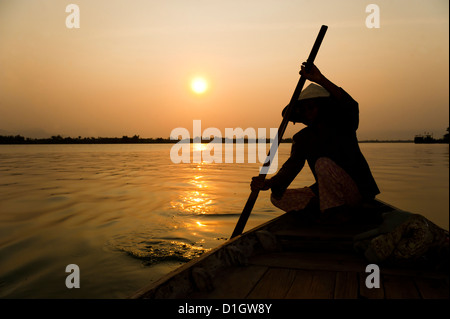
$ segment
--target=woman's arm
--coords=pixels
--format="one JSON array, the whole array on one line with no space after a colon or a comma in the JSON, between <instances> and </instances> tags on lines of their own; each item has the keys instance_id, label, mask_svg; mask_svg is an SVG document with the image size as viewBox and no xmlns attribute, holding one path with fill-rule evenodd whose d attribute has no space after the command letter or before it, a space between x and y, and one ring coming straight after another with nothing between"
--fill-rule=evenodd
<instances>
[{"instance_id":1,"label":"woman's arm","mask_svg":"<svg viewBox=\"0 0 450 319\"><path fill-rule=\"evenodd\" d=\"M309 72L306 72L305 68L306 62L301 65L300 75L305 76L305 78L320 85L328 91L334 98L338 99L338 100L342 98L342 92L340 88L325 77L315 65L313 64Z\"/></svg>"},{"instance_id":2,"label":"woman's arm","mask_svg":"<svg viewBox=\"0 0 450 319\"><path fill-rule=\"evenodd\" d=\"M311 70L308 72L305 71L305 63L303 63L301 69L300 74L306 77L307 79L320 85L328 91L333 99L337 102L337 108L336 119L340 119L341 124L345 123L344 127L350 128L355 131L358 129L359 123L359 109L358 104L349 94L326 78L315 65L312 65Z\"/></svg>"}]
</instances>

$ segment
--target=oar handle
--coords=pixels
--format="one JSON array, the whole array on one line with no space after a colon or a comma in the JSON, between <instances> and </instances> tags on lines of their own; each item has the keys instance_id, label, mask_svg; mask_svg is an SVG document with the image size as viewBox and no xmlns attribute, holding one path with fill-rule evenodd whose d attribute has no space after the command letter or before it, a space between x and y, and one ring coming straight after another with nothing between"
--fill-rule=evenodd
<instances>
[{"instance_id":1,"label":"oar handle","mask_svg":"<svg viewBox=\"0 0 450 319\"><path fill-rule=\"evenodd\" d=\"M282 124L280 127L282 129L282 133L278 132L278 139L280 142L283 135L289 121L291 111L293 105L298 99L306 81L305 77L301 76L298 82L285 113ZM319 49L324 38L326 32L328 28L326 25L322 25L309 56L307 59L305 67L305 71L308 72L311 68L317 55Z\"/></svg>"},{"instance_id":2,"label":"oar handle","mask_svg":"<svg viewBox=\"0 0 450 319\"><path fill-rule=\"evenodd\" d=\"M280 142L288 124L291 111L294 104L298 99L306 80L307 79L301 75L293 94L282 120L277 133L277 139L276 144L273 142L271 149L270 149L265 162L258 177L263 181L264 181L273 158L277 151ZM243 231L259 194L259 190L255 190L251 192L238 221L230 238L240 235ZM322 25L306 63L305 70L308 72L312 66L328 27L326 25Z\"/></svg>"}]
</instances>

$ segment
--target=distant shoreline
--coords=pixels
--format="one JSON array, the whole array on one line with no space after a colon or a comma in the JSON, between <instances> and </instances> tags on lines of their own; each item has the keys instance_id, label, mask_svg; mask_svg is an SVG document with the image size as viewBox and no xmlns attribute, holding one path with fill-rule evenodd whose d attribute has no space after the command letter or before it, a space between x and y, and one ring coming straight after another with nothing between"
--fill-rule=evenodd
<instances>
[{"instance_id":1,"label":"distant shoreline","mask_svg":"<svg viewBox=\"0 0 450 319\"><path fill-rule=\"evenodd\" d=\"M96 137L98 138L90 137L80 137L74 138L70 137L54 136L50 138L43 138L39 139L35 138L27 138L19 135L13 136L0 136L0 145L18 145L22 144L26 145L37 144L174 144L180 142L180 140L172 140L169 138L141 138L137 135L132 137L124 136L122 138L114 137ZM377 139L373 140L362 140L358 143L414 143L414 140L380 140ZM216 138L212 143L227 143L242 143L242 140L223 138ZM282 139L281 143L292 143L292 138ZM202 139L200 143L209 143L212 141L207 139ZM257 142L257 140L252 140L244 139L243 143L253 142ZM194 139L182 140L187 143L194 143ZM266 139L266 143L270 143L270 139ZM199 141L195 140L196 144Z\"/></svg>"}]
</instances>

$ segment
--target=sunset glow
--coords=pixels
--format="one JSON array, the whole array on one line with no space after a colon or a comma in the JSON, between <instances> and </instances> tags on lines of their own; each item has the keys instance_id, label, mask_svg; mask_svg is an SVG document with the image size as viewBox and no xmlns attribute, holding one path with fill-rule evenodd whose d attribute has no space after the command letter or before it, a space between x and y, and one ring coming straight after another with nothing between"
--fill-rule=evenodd
<instances>
[{"instance_id":1,"label":"sunset glow","mask_svg":"<svg viewBox=\"0 0 450 319\"><path fill-rule=\"evenodd\" d=\"M199 77L194 79L193 78L191 85L192 90L197 94L200 94L204 93L208 89L208 85L205 79Z\"/></svg>"},{"instance_id":2,"label":"sunset glow","mask_svg":"<svg viewBox=\"0 0 450 319\"><path fill-rule=\"evenodd\" d=\"M96 1L77 0L79 21L57 0L47 0L44 5L41 1L0 1L0 115L0 135L21 135L26 137L47 138L56 135L76 137L116 137L137 135L148 138L167 137L175 127L190 128L194 120L202 120L207 127L215 127L222 131L228 127L277 128L282 120L281 111L289 101L299 77L300 66L307 58L321 25L328 25L328 30L315 62L320 71L335 84L343 88L360 104L359 139L410 139L426 130L438 138L447 132L449 112L449 58L449 28L448 1L378 0L380 19L372 19L366 4L358 0L332 1L273 1L263 0L206 2L137 0L128 2L100 0ZM301 124L288 125L284 138L291 137L301 129ZM372 21L377 22L378 27L370 28ZM430 74L429 78L422 79L420 74Z\"/></svg>"}]
</instances>

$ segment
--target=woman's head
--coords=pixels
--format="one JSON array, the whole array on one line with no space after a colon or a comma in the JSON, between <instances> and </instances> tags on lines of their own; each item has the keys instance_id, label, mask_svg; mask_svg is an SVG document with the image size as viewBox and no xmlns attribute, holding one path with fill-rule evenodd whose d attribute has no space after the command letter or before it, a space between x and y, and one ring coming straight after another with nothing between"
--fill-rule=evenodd
<instances>
[{"instance_id":1,"label":"woman's head","mask_svg":"<svg viewBox=\"0 0 450 319\"><path fill-rule=\"evenodd\" d=\"M298 101L296 101L292 107L290 117L289 115L289 120L295 123L298 122L302 123L306 125L310 125L314 123L318 118L320 113L320 109L325 105L330 104L330 96L329 92L322 87L318 85L311 83L307 88L302 91L299 97ZM287 108L286 106L282 113L283 118L286 112Z\"/></svg>"}]
</instances>

